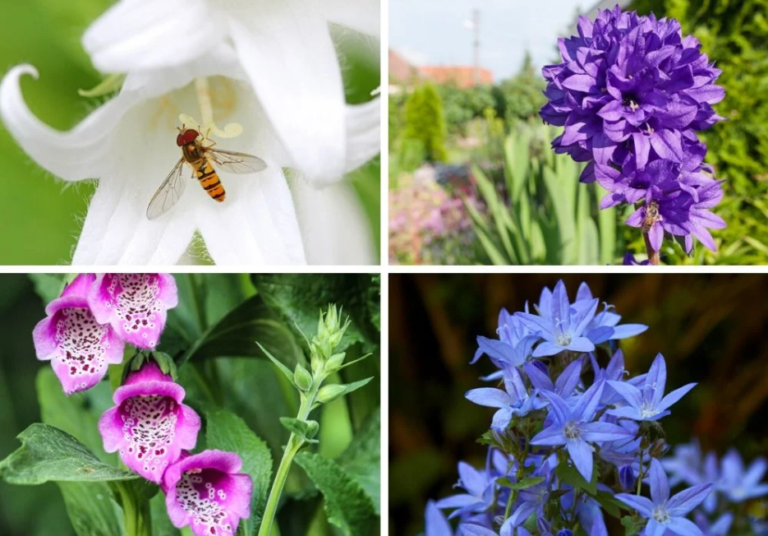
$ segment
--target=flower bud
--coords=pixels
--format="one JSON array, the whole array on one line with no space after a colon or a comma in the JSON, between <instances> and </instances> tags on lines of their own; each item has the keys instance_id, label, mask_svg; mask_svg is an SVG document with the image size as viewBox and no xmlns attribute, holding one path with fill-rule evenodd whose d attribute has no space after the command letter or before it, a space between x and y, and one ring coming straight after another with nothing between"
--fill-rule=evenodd
<instances>
[{"instance_id":1,"label":"flower bud","mask_svg":"<svg viewBox=\"0 0 768 536\"><path fill-rule=\"evenodd\" d=\"M345 357L345 353L338 353L340 354L335 354L331 356L328 360L326 364L326 368L329 372L337 370L343 365Z\"/></svg>"},{"instance_id":2,"label":"flower bud","mask_svg":"<svg viewBox=\"0 0 768 536\"><path fill-rule=\"evenodd\" d=\"M632 467L628 465L624 465L619 470L619 477L620 483L623 489L628 491L633 490L636 483L636 479Z\"/></svg>"},{"instance_id":3,"label":"flower bud","mask_svg":"<svg viewBox=\"0 0 768 536\"><path fill-rule=\"evenodd\" d=\"M331 385L327 385L321 388L317 396L317 401L321 403L326 403L330 402L338 397L344 393L346 389L346 386L337 384L333 384Z\"/></svg>"},{"instance_id":4,"label":"flower bud","mask_svg":"<svg viewBox=\"0 0 768 536\"><path fill-rule=\"evenodd\" d=\"M300 390L305 392L309 390L311 386L312 382L312 376L301 364L297 364L294 373L294 383Z\"/></svg>"},{"instance_id":5,"label":"flower bud","mask_svg":"<svg viewBox=\"0 0 768 536\"><path fill-rule=\"evenodd\" d=\"M573 532L571 530L567 529L561 529L557 534L557 536L573 536Z\"/></svg>"}]
</instances>

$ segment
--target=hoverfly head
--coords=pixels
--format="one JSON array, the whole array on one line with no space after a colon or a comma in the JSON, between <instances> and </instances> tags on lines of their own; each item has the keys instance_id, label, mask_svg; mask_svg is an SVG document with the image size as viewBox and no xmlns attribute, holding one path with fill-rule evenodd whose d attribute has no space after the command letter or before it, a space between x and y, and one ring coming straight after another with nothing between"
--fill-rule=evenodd
<instances>
[{"instance_id":1,"label":"hoverfly head","mask_svg":"<svg viewBox=\"0 0 768 536\"><path fill-rule=\"evenodd\" d=\"M179 147L192 143L199 137L199 132L195 130L191 129L187 129L181 131L177 138L176 142Z\"/></svg>"}]
</instances>

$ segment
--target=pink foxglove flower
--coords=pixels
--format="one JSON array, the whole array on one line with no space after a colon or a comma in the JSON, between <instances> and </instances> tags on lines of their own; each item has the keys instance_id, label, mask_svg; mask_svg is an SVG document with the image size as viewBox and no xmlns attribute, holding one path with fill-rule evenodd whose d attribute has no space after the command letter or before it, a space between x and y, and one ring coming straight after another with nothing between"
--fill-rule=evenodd
<instances>
[{"instance_id":1,"label":"pink foxglove flower","mask_svg":"<svg viewBox=\"0 0 768 536\"><path fill-rule=\"evenodd\" d=\"M123 357L124 342L110 325L103 325L97 321L88 303L87 296L96 276L92 274L82 274L66 287L61 296L48 304L46 308L46 318L39 322L33 331L33 338L38 360L51 360L53 369L61 382L64 392L68 395L91 388L105 376L109 364L120 364Z\"/></svg>"},{"instance_id":2,"label":"pink foxglove flower","mask_svg":"<svg viewBox=\"0 0 768 536\"><path fill-rule=\"evenodd\" d=\"M176 306L178 302L177 289L174 277L169 274L103 274L98 276L88 295L89 304L97 321L104 324L108 324L127 342L141 349L154 349L165 326L167 310Z\"/></svg>"},{"instance_id":3,"label":"pink foxglove flower","mask_svg":"<svg viewBox=\"0 0 768 536\"><path fill-rule=\"evenodd\" d=\"M119 450L121 459L129 468L149 480L160 484L164 470L179 459L183 449L194 449L201 424L200 419L196 412L182 403L185 395L184 389L173 381L169 375L163 374L155 362L148 362L138 371L130 374L123 385L115 391L113 398L115 406L104 413L98 423L107 453Z\"/></svg>"},{"instance_id":4,"label":"pink foxglove flower","mask_svg":"<svg viewBox=\"0 0 768 536\"><path fill-rule=\"evenodd\" d=\"M216 450L206 450L201 453L185 457L167 469L163 478L163 488L166 494L166 503L168 514L175 527L180 528L188 525L195 536L224 536L236 534L239 520L250 516L250 508L253 486L250 476L238 472L243 464L238 454Z\"/></svg>"}]
</instances>

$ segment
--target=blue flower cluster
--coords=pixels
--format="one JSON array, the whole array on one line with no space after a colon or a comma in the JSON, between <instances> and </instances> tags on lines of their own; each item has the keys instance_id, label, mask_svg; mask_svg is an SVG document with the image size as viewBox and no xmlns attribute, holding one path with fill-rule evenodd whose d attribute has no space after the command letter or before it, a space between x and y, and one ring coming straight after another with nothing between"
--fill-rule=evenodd
<instances>
[{"instance_id":1,"label":"blue flower cluster","mask_svg":"<svg viewBox=\"0 0 768 536\"><path fill-rule=\"evenodd\" d=\"M768 465L762 458L746 469L736 451L729 452L719 465L713 453L704 458L697 444L679 446L672 458L662 459L667 447L660 420L670 414L670 408L696 385L690 384L666 393L666 362L660 353L646 374L630 377L616 341L641 334L648 326L637 324L620 324L621 317L606 303L598 313L599 301L583 283L574 302L570 302L562 280L551 291L545 287L535 308L512 314L503 309L499 316L498 339L478 337L479 348L472 363L486 354L499 370L484 379L500 386L471 389L466 396L471 402L496 409L490 428L480 441L488 445L485 467L479 470L462 461L459 465L459 493L426 505L426 536L609 536L604 515L618 516L627 533L648 536L726 536L734 520L726 505L768 495L768 484L760 484ZM683 485L688 486L674 495L669 489ZM750 534L758 534L759 527L753 523ZM604 369L599 363L603 358L608 361Z\"/></svg>"}]
</instances>

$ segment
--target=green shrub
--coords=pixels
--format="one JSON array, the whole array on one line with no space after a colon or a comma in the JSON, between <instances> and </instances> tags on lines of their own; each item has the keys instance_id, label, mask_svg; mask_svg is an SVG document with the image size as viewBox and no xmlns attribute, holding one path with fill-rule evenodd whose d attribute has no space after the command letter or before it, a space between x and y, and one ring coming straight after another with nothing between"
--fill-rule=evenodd
<instances>
[{"instance_id":1,"label":"green shrub","mask_svg":"<svg viewBox=\"0 0 768 536\"><path fill-rule=\"evenodd\" d=\"M433 84L426 83L415 88L405 103L403 140L416 140L422 142L426 160L430 162L444 161L447 155L445 146L446 130L441 97Z\"/></svg>"}]
</instances>

